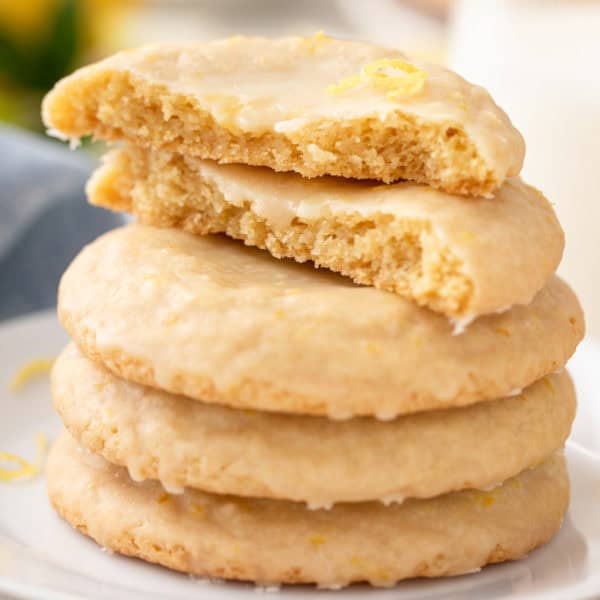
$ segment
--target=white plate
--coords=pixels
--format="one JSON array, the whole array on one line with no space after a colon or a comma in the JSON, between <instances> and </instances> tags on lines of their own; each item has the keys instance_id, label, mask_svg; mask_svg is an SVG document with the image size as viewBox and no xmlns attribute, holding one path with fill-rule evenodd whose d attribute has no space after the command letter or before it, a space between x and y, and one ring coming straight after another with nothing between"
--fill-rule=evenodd
<instances>
[{"instance_id":1,"label":"white plate","mask_svg":"<svg viewBox=\"0 0 600 600\"><path fill-rule=\"evenodd\" d=\"M600 390L600 345L588 341L582 344L570 366L578 386L580 406L578 416L567 452L572 482L572 501L568 517L559 535L548 545L521 561L489 567L477 574L438 580L419 580L403 583L390 590L373 590L364 586L355 586L336 593L335 599L368 598L403 600L451 598L455 600L530 599L556 600L600 597L600 407L595 403ZM217 600L255 598L260 590L251 585L201 581L135 560L104 553L92 542L74 531L54 514L47 503L43 477L30 482L0 484L0 592L20 597L59 600L78 598L150 600L159 598ZM36 433L42 432L52 439L61 428L51 409L47 380L33 382L19 393L9 392L6 385L20 366L33 358L57 355L67 338L60 329L53 314L46 312L0 325L0 449L33 458ZM283 588L283 596L298 599L332 594L304 586Z\"/></svg>"}]
</instances>

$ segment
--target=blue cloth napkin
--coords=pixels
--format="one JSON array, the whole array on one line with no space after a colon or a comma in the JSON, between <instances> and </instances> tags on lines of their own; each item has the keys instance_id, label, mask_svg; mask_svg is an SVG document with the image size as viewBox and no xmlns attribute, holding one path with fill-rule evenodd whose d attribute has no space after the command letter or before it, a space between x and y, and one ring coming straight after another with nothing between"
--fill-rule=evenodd
<instances>
[{"instance_id":1,"label":"blue cloth napkin","mask_svg":"<svg viewBox=\"0 0 600 600\"><path fill-rule=\"evenodd\" d=\"M105 231L121 224L124 217L87 205L83 186L95 165L94 160L78 152L72 152L59 143L26 132L0 126L0 320L55 306L57 285L62 273L81 247Z\"/></svg>"}]
</instances>

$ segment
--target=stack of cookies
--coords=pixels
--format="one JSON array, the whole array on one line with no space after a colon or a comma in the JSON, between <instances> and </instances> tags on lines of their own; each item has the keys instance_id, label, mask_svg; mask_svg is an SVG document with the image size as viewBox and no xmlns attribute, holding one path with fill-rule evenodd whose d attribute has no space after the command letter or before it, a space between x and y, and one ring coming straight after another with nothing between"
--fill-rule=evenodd
<instances>
[{"instance_id":1,"label":"stack of cookies","mask_svg":"<svg viewBox=\"0 0 600 600\"><path fill-rule=\"evenodd\" d=\"M517 178L525 152L522 138L485 90L440 67L410 60L398 51L316 35L310 38L236 38L205 44L151 46L118 54L59 81L44 101L44 121L56 134L73 139L87 135L124 144L110 151L87 187L91 203L135 214L138 222L106 234L84 249L64 274L59 291L59 318L74 340L54 365L53 401L68 431L55 444L47 469L50 500L62 517L105 547L188 573L273 584L307 582L334 588L360 580L387 587L404 578L467 574L489 563L520 558L557 532L568 505L568 480L561 452L576 410L573 386L563 367L583 335L583 315L574 293L554 275L563 250L563 234L547 199Z\"/></svg>"}]
</instances>

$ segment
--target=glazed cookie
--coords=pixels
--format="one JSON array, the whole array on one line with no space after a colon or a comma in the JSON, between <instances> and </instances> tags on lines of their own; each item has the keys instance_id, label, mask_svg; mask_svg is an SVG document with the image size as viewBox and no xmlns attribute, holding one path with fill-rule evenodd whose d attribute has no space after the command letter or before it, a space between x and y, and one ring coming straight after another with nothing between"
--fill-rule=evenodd
<instances>
[{"instance_id":1,"label":"glazed cookie","mask_svg":"<svg viewBox=\"0 0 600 600\"><path fill-rule=\"evenodd\" d=\"M151 146L221 162L267 166L280 171L294 170L309 178L326 174L390 182L401 178L426 183L453 193L487 196L500 187L506 177L518 175L524 158L524 140L485 90L441 67L410 59L399 51L363 43L338 40L318 34L311 38L297 37L274 39L241 36L208 43L153 45L121 53L84 68L57 83L42 103L44 123L57 135L75 138L90 134L106 140L126 140L140 146Z\"/></svg>"},{"instance_id":2,"label":"glazed cookie","mask_svg":"<svg viewBox=\"0 0 600 600\"><path fill-rule=\"evenodd\" d=\"M550 539L559 529L568 504L568 480L563 456L555 456L539 467L510 480L490 492L463 491L427 500L412 500L386 507L380 503L337 504L332 510L309 511L302 504L284 501L248 499L208 494L191 490L177 496L167 494L157 482L133 484L126 471L78 448L72 437L62 434L50 453L47 468L48 495L54 507L68 522L106 548L188 573L268 584L289 583L315 583L325 587L341 587L357 580L387 587L404 578L445 576L471 572L489 563L520 558Z\"/></svg>"},{"instance_id":3,"label":"glazed cookie","mask_svg":"<svg viewBox=\"0 0 600 600\"><path fill-rule=\"evenodd\" d=\"M116 464L126 466L133 480L156 479L174 493L188 486L216 493L306 501L310 507L327 507L336 502L351 502L380 499L385 503L398 502L407 497L430 497L465 488L489 488L539 463L565 444L575 412L575 393L567 371L548 376L526 389L521 395L457 409L425 412L384 423L368 417L336 422L325 418L239 410L205 404L121 380L85 357L71 344L56 361L52 376L52 391L55 407L66 427L83 446Z\"/></svg>"},{"instance_id":4,"label":"glazed cookie","mask_svg":"<svg viewBox=\"0 0 600 600\"><path fill-rule=\"evenodd\" d=\"M342 276L285 260L276 261L266 253L223 237L200 237L175 230L133 225L106 234L84 249L64 273L60 286L58 308L61 321L83 351L123 378L208 402L262 410L329 415L336 418L373 414L382 419L422 410L458 406L506 396L564 365L582 336L584 327L580 306L570 289L558 279L551 279L530 305L477 319L460 335L454 335L447 319L389 292L355 285Z\"/></svg>"},{"instance_id":5,"label":"glazed cookie","mask_svg":"<svg viewBox=\"0 0 600 600\"><path fill-rule=\"evenodd\" d=\"M392 291L453 318L475 317L517 304L528 304L556 270L562 256L564 237L551 205L541 194L518 179L509 179L493 199L454 197L426 186L408 183L378 186L371 183L329 178L306 180L299 175L240 165L228 165L130 146L112 151L88 185L88 196L93 204L134 213L141 222L149 225L180 228L196 234L224 233L270 251L275 257L290 257L302 262L308 260L351 277L354 282Z\"/></svg>"}]
</instances>

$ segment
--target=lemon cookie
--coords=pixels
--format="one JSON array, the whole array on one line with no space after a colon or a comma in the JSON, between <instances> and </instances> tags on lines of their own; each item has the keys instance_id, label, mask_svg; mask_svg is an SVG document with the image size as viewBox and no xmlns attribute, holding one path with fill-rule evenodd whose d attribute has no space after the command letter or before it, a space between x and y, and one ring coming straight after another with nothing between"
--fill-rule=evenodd
<instances>
[{"instance_id":1,"label":"lemon cookie","mask_svg":"<svg viewBox=\"0 0 600 600\"><path fill-rule=\"evenodd\" d=\"M291 257L299 261L313 260L316 264L350 276L356 282L392 291L454 318L490 313L513 304L527 304L558 268L564 245L563 233L549 202L538 192L517 178L508 180L493 199L455 197L425 186L408 183L381 186L336 178L304 179L297 174L277 173L269 169L216 163L173 154L130 147L112 151L87 187L91 202L111 209L132 211L144 224L180 228L198 234L224 232L251 245L268 249L275 257Z\"/></svg>"},{"instance_id":2,"label":"lemon cookie","mask_svg":"<svg viewBox=\"0 0 600 600\"><path fill-rule=\"evenodd\" d=\"M276 170L294 170L309 178L325 174L390 181L402 178L427 183L453 193L489 195L508 177L519 174L524 155L524 139L484 89L471 84L447 69L408 58L397 50L319 36L272 39L239 36L209 43L151 45L119 54L81 69L59 82L43 101L43 122L59 135L75 138L90 134L106 140L126 139L136 145L156 147L218 161L268 166Z\"/></svg>"},{"instance_id":3,"label":"lemon cookie","mask_svg":"<svg viewBox=\"0 0 600 600\"><path fill-rule=\"evenodd\" d=\"M110 232L84 249L63 275L59 291L59 317L83 351L127 379L206 401L259 409L329 415L338 419L359 414L390 418L402 413L460 405L501 397L526 386L565 363L583 334L583 319L577 299L563 282L553 278L530 305L475 320L462 335L455 336L447 319L395 295L371 288L356 286L341 276L289 261L275 261L267 254L222 237L200 237L174 230L135 225Z\"/></svg>"},{"instance_id":4,"label":"lemon cookie","mask_svg":"<svg viewBox=\"0 0 600 600\"><path fill-rule=\"evenodd\" d=\"M457 409L430 411L385 422L365 417L337 423L326 418L240 410L202 403L124 381L82 355L72 344L58 358L52 376L53 403L67 428L83 446L118 465L126 466L133 480L158 479L168 491L176 492L187 486L211 492L304 501L311 507L325 507L337 502L352 502L379 499L385 503L399 502L408 497L430 497L465 488L489 488L539 463L565 443L575 413L575 393L567 371L551 375L525 389L521 395Z\"/></svg>"},{"instance_id":5,"label":"lemon cookie","mask_svg":"<svg viewBox=\"0 0 600 600\"><path fill-rule=\"evenodd\" d=\"M123 378L204 401L274 411L327 414L335 418L373 414L383 419L421 410L457 406L508 395L564 365L584 333L583 317L576 297L560 279L553 278L529 305L477 319L460 335L452 335L453 327L447 319L389 292L355 285L340 275L285 260L275 261L268 254L223 237L200 237L175 230L134 225L109 232L82 250L64 274L60 284L58 308L60 320L83 351Z\"/></svg>"},{"instance_id":6,"label":"lemon cookie","mask_svg":"<svg viewBox=\"0 0 600 600\"><path fill-rule=\"evenodd\" d=\"M357 580L386 587L404 578L445 576L471 572L487 564L520 558L555 535L567 508L569 491L564 459L560 455L488 492L463 491L427 500L412 500L386 507L380 503L337 504L332 510L309 511L303 504L284 501L249 499L208 494L187 489L183 495L169 495L155 482L133 484L126 471L78 448L74 440L64 433L50 452L47 468L48 495L54 507L68 522L106 548L188 573L268 584L287 583L315 583L327 587L341 587Z\"/></svg>"}]
</instances>

